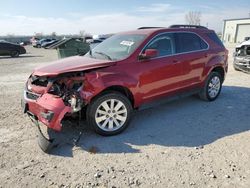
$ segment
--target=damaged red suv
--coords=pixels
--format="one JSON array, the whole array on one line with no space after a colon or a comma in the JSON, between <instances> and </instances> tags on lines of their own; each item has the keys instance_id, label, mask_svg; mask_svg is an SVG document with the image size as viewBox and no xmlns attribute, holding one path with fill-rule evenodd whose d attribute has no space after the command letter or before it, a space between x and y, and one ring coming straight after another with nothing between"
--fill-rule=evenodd
<instances>
[{"instance_id":1,"label":"damaged red suv","mask_svg":"<svg viewBox=\"0 0 250 188\"><path fill-rule=\"evenodd\" d=\"M144 27L134 31L119 33L107 39L83 56L78 56L62 59L43 67L35 69L27 81L24 93L24 99L22 103L25 112L34 120L47 126L47 128L56 131L61 131L62 127L62 121L65 116L71 116L85 112L87 123L98 133L102 135L114 135L122 132L128 125L131 118L132 111L159 99L170 99L168 98L197 94L203 99L209 101L213 101L219 96L224 79L227 72L228 63L227 65L228 52L218 38L215 32L204 27L200 26L175 25L168 28L154 28Z\"/></svg>"}]
</instances>

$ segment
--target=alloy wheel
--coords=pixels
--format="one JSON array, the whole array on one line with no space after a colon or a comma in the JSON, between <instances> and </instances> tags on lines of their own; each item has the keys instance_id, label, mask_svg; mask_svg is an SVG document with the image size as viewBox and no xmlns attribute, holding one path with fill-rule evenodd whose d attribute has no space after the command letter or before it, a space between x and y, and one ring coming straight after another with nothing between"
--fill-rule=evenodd
<instances>
[{"instance_id":1,"label":"alloy wheel","mask_svg":"<svg viewBox=\"0 0 250 188\"><path fill-rule=\"evenodd\" d=\"M99 128L105 131L111 132L117 130L123 126L127 119L128 113L125 105L122 101L115 99L108 99L110 100L106 100L99 105L96 111L95 116L95 121Z\"/></svg>"},{"instance_id":2,"label":"alloy wheel","mask_svg":"<svg viewBox=\"0 0 250 188\"><path fill-rule=\"evenodd\" d=\"M220 80L221 79L217 76L214 76L210 81L208 85L208 94L211 98L215 98L218 94L220 90L221 85Z\"/></svg>"}]
</instances>

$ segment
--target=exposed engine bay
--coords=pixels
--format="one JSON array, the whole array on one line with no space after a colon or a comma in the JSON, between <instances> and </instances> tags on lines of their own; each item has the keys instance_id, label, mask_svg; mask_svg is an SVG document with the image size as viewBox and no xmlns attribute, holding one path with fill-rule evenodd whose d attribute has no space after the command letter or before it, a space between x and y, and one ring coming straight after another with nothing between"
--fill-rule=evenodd
<instances>
[{"instance_id":1,"label":"exposed engine bay","mask_svg":"<svg viewBox=\"0 0 250 188\"><path fill-rule=\"evenodd\" d=\"M48 93L61 98L66 106L70 106L72 110L72 113L79 112L84 104L84 103L81 96L81 91L83 87L84 77L84 73L80 72L76 73L68 73L55 77L51 77L51 78L44 76L41 77L33 75L30 78L30 82L28 82L27 90L28 88L28 90L37 94L41 94ZM38 86L33 88L32 86ZM37 87L42 87L43 89L39 88ZM28 87L30 86L31 88Z\"/></svg>"},{"instance_id":2,"label":"exposed engine bay","mask_svg":"<svg viewBox=\"0 0 250 188\"><path fill-rule=\"evenodd\" d=\"M239 56L250 56L250 42L249 40L249 45L245 43L244 45L237 46L236 49L236 54L234 55Z\"/></svg>"},{"instance_id":3,"label":"exposed engine bay","mask_svg":"<svg viewBox=\"0 0 250 188\"><path fill-rule=\"evenodd\" d=\"M39 122L41 122L47 126L50 130L61 131L62 127L62 120L66 115L71 116L74 114L78 114L79 120L80 123L82 107L86 106L82 96L84 84L85 74L84 72L75 72L73 73L67 73L56 76L41 76L31 75L26 83L26 87L24 95L24 100L22 100L22 105L25 113L27 113L31 119L37 126L39 131L38 132L39 137L38 142L43 151L48 152L54 144L53 139L45 137L41 131ZM82 132L81 131L79 137L77 140L81 137Z\"/></svg>"}]
</instances>

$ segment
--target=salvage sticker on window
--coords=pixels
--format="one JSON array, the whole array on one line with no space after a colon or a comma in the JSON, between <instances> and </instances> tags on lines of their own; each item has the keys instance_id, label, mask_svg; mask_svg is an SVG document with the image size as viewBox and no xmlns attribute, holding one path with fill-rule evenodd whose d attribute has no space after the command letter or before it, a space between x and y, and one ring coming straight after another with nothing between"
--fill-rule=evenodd
<instances>
[{"instance_id":1,"label":"salvage sticker on window","mask_svg":"<svg viewBox=\"0 0 250 188\"><path fill-rule=\"evenodd\" d=\"M119 44L127 46L132 46L134 43L135 42L129 41L123 41Z\"/></svg>"}]
</instances>

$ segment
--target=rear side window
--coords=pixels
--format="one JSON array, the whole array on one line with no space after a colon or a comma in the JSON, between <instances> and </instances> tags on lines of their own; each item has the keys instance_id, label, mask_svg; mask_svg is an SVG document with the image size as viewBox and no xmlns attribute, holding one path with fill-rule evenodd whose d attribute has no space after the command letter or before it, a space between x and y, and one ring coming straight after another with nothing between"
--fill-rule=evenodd
<instances>
[{"instance_id":1,"label":"rear side window","mask_svg":"<svg viewBox=\"0 0 250 188\"><path fill-rule=\"evenodd\" d=\"M218 45L224 48L224 46L222 42L219 38L215 33L208 33L208 35L207 33L208 37Z\"/></svg>"},{"instance_id":2,"label":"rear side window","mask_svg":"<svg viewBox=\"0 0 250 188\"><path fill-rule=\"evenodd\" d=\"M207 49L208 47L207 43L204 41L197 35L193 33L176 33L176 52L178 53L182 53L196 51Z\"/></svg>"}]
</instances>

